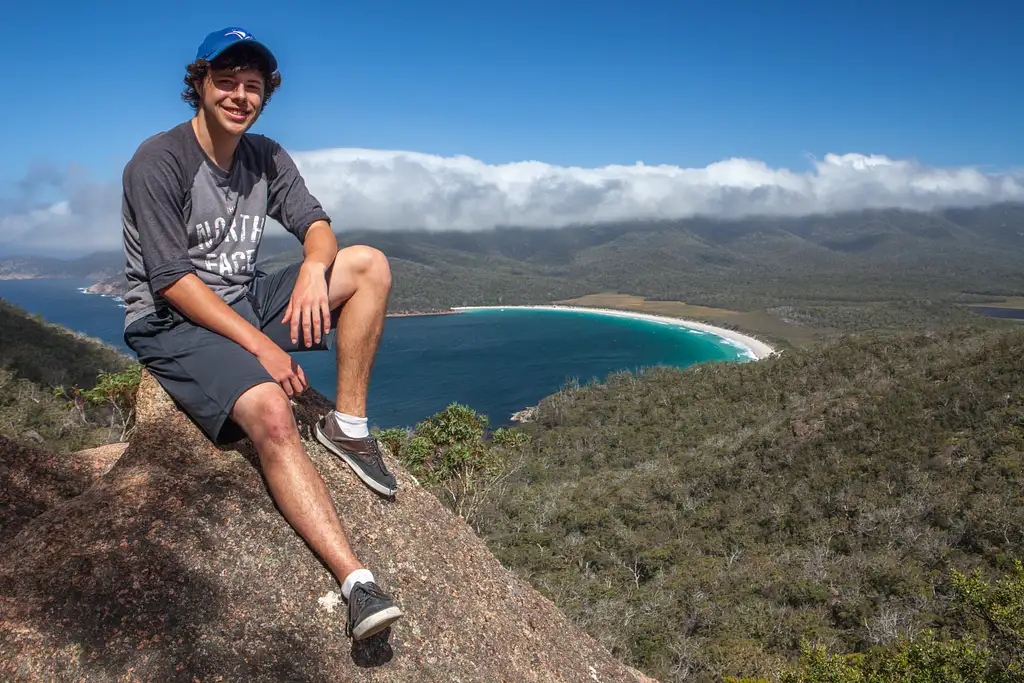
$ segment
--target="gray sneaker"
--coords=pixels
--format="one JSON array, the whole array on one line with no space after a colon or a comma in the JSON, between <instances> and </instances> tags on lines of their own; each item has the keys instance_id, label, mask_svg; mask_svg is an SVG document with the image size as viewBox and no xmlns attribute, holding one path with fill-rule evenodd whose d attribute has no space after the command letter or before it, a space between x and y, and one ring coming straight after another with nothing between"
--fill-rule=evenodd
<instances>
[{"instance_id":1,"label":"gray sneaker","mask_svg":"<svg viewBox=\"0 0 1024 683\"><path fill-rule=\"evenodd\" d=\"M393 599L381 590L377 584L360 582L353 587L349 599L349 609L346 633L355 640L367 639L389 627L403 615L400 608L396 606Z\"/></svg>"},{"instance_id":2,"label":"gray sneaker","mask_svg":"<svg viewBox=\"0 0 1024 683\"><path fill-rule=\"evenodd\" d=\"M356 439L346 436L329 412L315 424L316 439L326 448L343 460L367 486L383 496L394 498L398 488L396 478L390 473L385 464L377 440L372 435L366 438Z\"/></svg>"}]
</instances>

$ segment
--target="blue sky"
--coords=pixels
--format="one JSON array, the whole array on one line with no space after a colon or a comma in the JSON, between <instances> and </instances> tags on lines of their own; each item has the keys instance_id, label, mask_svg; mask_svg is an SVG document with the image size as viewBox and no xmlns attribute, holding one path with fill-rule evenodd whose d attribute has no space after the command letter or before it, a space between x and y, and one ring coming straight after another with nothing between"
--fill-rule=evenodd
<instances>
[{"instance_id":1,"label":"blue sky","mask_svg":"<svg viewBox=\"0 0 1024 683\"><path fill-rule=\"evenodd\" d=\"M0 54L8 68L4 111L4 177L18 176L32 160L81 164L106 174L120 166L142 138L188 117L178 95L182 69L207 31L226 25L244 25L276 50L285 84L257 127L294 150L347 146L468 155L491 163L534 159L567 166L642 162L698 166L733 156L761 159L773 166L802 166L805 154L857 152L916 158L931 164L1013 166L1022 162L1020 65L1024 62L1024 7L1014 2L646 2L642 1L446 2L301 3L261 2L178 5L171 3L18 3L5 11Z\"/></svg>"},{"instance_id":2,"label":"blue sky","mask_svg":"<svg viewBox=\"0 0 1024 683\"><path fill-rule=\"evenodd\" d=\"M0 198L11 204L12 182L49 168L112 183L141 140L190 116L179 96L184 67L207 32L228 25L243 25L276 51L285 83L254 130L270 135L294 153L327 148L364 148L469 156L488 165L533 160L564 167L643 163L698 168L735 156L801 172L828 153L878 154L937 167L970 166L992 172L1024 167L1024 135L1021 130L1024 5L1012 2L807 1L739 2L523 0L500 2L382 0L374 2L141 3L17 3L6 9L0 36L6 80L2 124L3 162L0 166Z\"/></svg>"}]
</instances>

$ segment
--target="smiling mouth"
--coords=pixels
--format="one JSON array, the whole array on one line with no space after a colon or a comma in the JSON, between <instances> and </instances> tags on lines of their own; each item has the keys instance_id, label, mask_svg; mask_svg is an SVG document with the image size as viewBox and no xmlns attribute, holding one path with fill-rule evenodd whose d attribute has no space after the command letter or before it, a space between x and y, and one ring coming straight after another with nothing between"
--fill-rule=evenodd
<instances>
[{"instance_id":1,"label":"smiling mouth","mask_svg":"<svg viewBox=\"0 0 1024 683\"><path fill-rule=\"evenodd\" d=\"M244 110L228 107L222 107L227 113L231 118L238 120L244 120L248 116L249 112L248 110Z\"/></svg>"}]
</instances>

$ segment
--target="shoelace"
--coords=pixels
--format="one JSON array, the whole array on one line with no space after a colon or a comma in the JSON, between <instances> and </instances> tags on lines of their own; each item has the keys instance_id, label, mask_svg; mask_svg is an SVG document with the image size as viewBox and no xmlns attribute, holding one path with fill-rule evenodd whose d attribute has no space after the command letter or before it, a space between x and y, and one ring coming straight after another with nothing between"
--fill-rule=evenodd
<instances>
[{"instance_id":1,"label":"shoelace","mask_svg":"<svg viewBox=\"0 0 1024 683\"><path fill-rule=\"evenodd\" d=\"M375 462L385 474L390 474L390 473L385 464L381 453L379 449L377 440L375 438L371 438L369 446L369 452L373 457Z\"/></svg>"},{"instance_id":2,"label":"shoelace","mask_svg":"<svg viewBox=\"0 0 1024 683\"><path fill-rule=\"evenodd\" d=\"M376 597L384 597L383 593L373 584L369 583L358 583L353 588L350 594L351 606L349 612L346 630L346 636L351 636L354 630L355 622L355 615L360 614L368 601Z\"/></svg>"}]
</instances>

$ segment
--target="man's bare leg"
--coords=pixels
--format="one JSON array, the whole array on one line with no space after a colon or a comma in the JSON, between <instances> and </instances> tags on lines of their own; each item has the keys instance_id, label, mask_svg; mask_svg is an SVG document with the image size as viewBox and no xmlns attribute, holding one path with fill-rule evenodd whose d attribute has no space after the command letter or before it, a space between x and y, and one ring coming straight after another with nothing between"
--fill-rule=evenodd
<instances>
[{"instance_id":1,"label":"man's bare leg","mask_svg":"<svg viewBox=\"0 0 1024 683\"><path fill-rule=\"evenodd\" d=\"M368 385L384 324L388 299L391 287L391 274L387 259L381 251L365 246L353 246L338 251L328 287L330 306L332 310L344 304L337 323L336 349L337 359L337 386L336 409L339 413L365 418Z\"/></svg>"},{"instance_id":2,"label":"man's bare leg","mask_svg":"<svg viewBox=\"0 0 1024 683\"><path fill-rule=\"evenodd\" d=\"M249 389L236 402L231 417L247 434L258 452L261 466L274 499L286 519L324 561L340 584L352 572L363 567L352 551L325 483L309 458L301 441L288 397L279 384L268 382Z\"/></svg>"},{"instance_id":3,"label":"man's bare leg","mask_svg":"<svg viewBox=\"0 0 1024 683\"><path fill-rule=\"evenodd\" d=\"M383 328L391 285L389 262L381 251L365 246L354 246L339 250L335 258L328 287L329 304L332 311L341 308L337 324L336 344L337 366L337 392L334 410L317 423L314 432L318 441L350 466L355 474L369 487L382 496L394 499L398 486L397 479L386 467L377 442L370 434L366 408L368 385Z\"/></svg>"},{"instance_id":4,"label":"man's bare leg","mask_svg":"<svg viewBox=\"0 0 1024 683\"><path fill-rule=\"evenodd\" d=\"M342 588L342 593L349 604L347 632L357 640L369 637L385 629L402 616L400 608L377 585L371 572L364 568L351 549L326 485L302 445L289 400L282 387L273 381L250 388L237 400L231 416L245 431L256 448L272 496L288 522L324 561Z\"/></svg>"}]
</instances>

